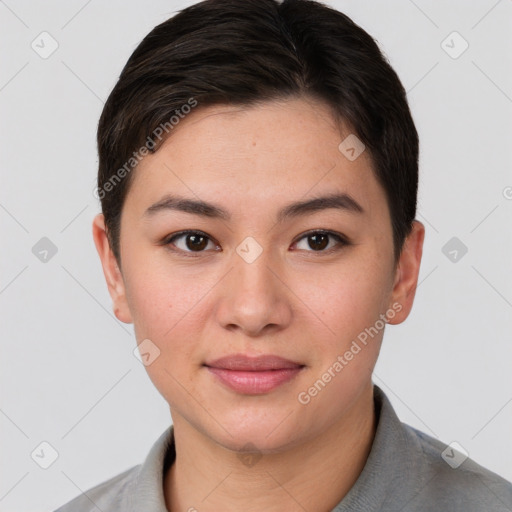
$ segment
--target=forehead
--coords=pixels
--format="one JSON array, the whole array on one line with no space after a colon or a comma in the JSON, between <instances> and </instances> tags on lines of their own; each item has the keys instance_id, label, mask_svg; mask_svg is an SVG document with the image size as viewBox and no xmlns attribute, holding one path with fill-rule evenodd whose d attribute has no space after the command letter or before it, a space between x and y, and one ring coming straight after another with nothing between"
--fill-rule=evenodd
<instances>
[{"instance_id":1,"label":"forehead","mask_svg":"<svg viewBox=\"0 0 512 512\"><path fill-rule=\"evenodd\" d=\"M160 199L166 193L178 191L190 197L217 198L246 210L254 203L269 209L286 199L290 200L337 191L350 193L367 211L375 208L379 201L385 202L384 193L373 174L371 158L366 150L355 158L348 158L342 142L354 138L349 128L336 123L328 106L321 103L302 98L262 103L251 106L220 105L208 107L200 107L182 119L156 153L145 157L138 165L127 199L141 211Z\"/></svg>"}]
</instances>

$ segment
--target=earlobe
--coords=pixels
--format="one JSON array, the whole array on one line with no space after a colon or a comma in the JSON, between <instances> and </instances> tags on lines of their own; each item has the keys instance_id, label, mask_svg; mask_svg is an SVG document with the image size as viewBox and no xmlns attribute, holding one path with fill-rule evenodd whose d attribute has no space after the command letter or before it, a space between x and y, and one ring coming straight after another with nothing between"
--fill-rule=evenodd
<instances>
[{"instance_id":1,"label":"earlobe","mask_svg":"<svg viewBox=\"0 0 512 512\"><path fill-rule=\"evenodd\" d=\"M396 271L393 289L390 302L389 307L399 304L401 308L395 307L394 309L398 311L396 315L388 320L388 324L400 324L407 318L412 308L418 281L425 231L424 225L420 222L415 220L411 231L404 244Z\"/></svg>"},{"instance_id":2,"label":"earlobe","mask_svg":"<svg viewBox=\"0 0 512 512\"><path fill-rule=\"evenodd\" d=\"M109 243L105 227L104 215L100 213L93 218L92 229L94 242L100 259L108 289L110 295L113 303L113 310L116 317L121 321L125 323L131 323L133 322L126 298L126 291L123 276Z\"/></svg>"}]
</instances>

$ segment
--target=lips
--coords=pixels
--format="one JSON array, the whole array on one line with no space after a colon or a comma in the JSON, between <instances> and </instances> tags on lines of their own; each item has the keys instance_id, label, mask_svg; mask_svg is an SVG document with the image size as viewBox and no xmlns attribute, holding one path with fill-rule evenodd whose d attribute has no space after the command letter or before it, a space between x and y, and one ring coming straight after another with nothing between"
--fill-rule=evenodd
<instances>
[{"instance_id":1,"label":"lips","mask_svg":"<svg viewBox=\"0 0 512 512\"><path fill-rule=\"evenodd\" d=\"M270 355L251 357L241 354L234 354L206 363L205 366L218 382L238 393L251 395L268 393L294 378L303 369L304 365L278 356Z\"/></svg>"},{"instance_id":2,"label":"lips","mask_svg":"<svg viewBox=\"0 0 512 512\"><path fill-rule=\"evenodd\" d=\"M301 368L303 365L281 357L272 355L266 355L254 357L250 357L242 354L236 354L224 357L205 364L209 367L229 370L248 371L262 371L286 369Z\"/></svg>"}]
</instances>

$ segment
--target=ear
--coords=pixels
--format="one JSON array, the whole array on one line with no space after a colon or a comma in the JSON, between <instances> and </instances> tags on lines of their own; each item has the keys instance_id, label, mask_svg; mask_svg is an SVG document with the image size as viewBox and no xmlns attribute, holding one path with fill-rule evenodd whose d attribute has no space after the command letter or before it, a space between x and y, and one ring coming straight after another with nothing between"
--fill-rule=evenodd
<instances>
[{"instance_id":1,"label":"ear","mask_svg":"<svg viewBox=\"0 0 512 512\"><path fill-rule=\"evenodd\" d=\"M414 219L412 229L404 244L399 260L396 271L391 300L389 307L393 309L396 313L393 318L389 318L387 323L392 324L400 324L407 318L412 308L418 281L425 231L425 226L420 222Z\"/></svg>"},{"instance_id":2,"label":"ear","mask_svg":"<svg viewBox=\"0 0 512 512\"><path fill-rule=\"evenodd\" d=\"M116 317L121 321L125 323L131 323L133 322L126 298L126 293L124 281L122 274L108 240L105 227L104 215L100 213L93 218L92 229L94 242L100 258L109 293L113 303L113 310Z\"/></svg>"}]
</instances>

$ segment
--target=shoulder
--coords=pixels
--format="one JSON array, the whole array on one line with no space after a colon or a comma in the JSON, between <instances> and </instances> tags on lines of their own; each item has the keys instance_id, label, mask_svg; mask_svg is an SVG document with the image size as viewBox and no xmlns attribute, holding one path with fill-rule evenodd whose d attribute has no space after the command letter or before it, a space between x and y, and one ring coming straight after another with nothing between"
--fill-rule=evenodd
<instances>
[{"instance_id":1,"label":"shoulder","mask_svg":"<svg viewBox=\"0 0 512 512\"><path fill-rule=\"evenodd\" d=\"M468 512L485 510L494 511L510 511L512 507L512 483L480 465L470 458L460 445L447 445L423 432L403 423L404 429L412 444L416 445L417 451L418 463L423 465L422 478L417 481L416 495L413 501L418 503L423 503L421 510L425 510L425 503L432 503L432 510L438 510L444 506L449 507L453 510L463 510Z\"/></svg>"},{"instance_id":2,"label":"shoulder","mask_svg":"<svg viewBox=\"0 0 512 512\"><path fill-rule=\"evenodd\" d=\"M143 463L129 469L84 492L54 512L96 512L100 510L104 512L124 512L144 510L160 510L165 511L165 501L163 490L162 481L165 469L175 458L173 425L170 425L153 444ZM154 508L149 507L150 503Z\"/></svg>"},{"instance_id":3,"label":"shoulder","mask_svg":"<svg viewBox=\"0 0 512 512\"><path fill-rule=\"evenodd\" d=\"M103 512L112 512L127 509L125 502L130 499L130 489L137 475L141 465L137 465L91 488L57 509L53 512L95 512L100 509Z\"/></svg>"},{"instance_id":4,"label":"shoulder","mask_svg":"<svg viewBox=\"0 0 512 512\"><path fill-rule=\"evenodd\" d=\"M360 504L365 503L364 510L384 512L437 512L441 511L460 512L512 512L512 483L480 465L470 458L460 445L445 443L400 421L386 395L379 387L375 385L374 396L378 422L373 444L363 471L351 490L335 512L345 512L361 509Z\"/></svg>"}]
</instances>

